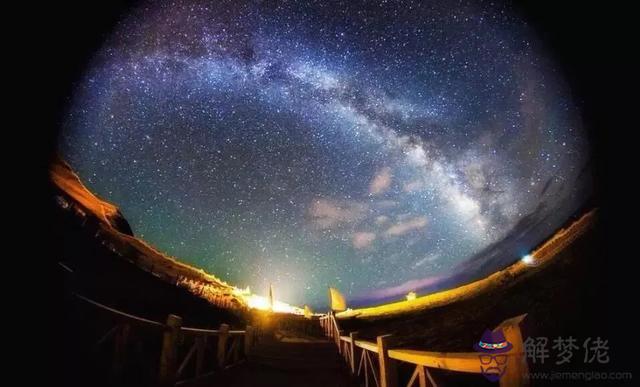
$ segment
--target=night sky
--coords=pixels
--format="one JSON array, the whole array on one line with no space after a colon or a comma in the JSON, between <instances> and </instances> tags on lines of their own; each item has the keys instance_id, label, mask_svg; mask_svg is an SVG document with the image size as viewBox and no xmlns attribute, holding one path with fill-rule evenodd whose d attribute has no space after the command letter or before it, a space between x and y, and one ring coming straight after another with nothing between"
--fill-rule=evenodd
<instances>
[{"instance_id":1,"label":"night sky","mask_svg":"<svg viewBox=\"0 0 640 387\"><path fill-rule=\"evenodd\" d=\"M587 198L579 183L588 157L578 111L553 62L525 22L507 4L463 1L299 1L233 1L210 2L182 1L142 4L121 21L90 63L71 100L60 145L61 152L93 191L119 206L137 235L170 255L208 271L237 286L264 294L273 282L277 298L295 304L325 305L327 286L337 286L349 300L365 299L372 294L399 297L433 278L443 278L489 246L499 246L522 219L534 213L541 216L536 235L550 235ZM504 254L519 260L519 250L504 247Z\"/></svg>"}]
</instances>

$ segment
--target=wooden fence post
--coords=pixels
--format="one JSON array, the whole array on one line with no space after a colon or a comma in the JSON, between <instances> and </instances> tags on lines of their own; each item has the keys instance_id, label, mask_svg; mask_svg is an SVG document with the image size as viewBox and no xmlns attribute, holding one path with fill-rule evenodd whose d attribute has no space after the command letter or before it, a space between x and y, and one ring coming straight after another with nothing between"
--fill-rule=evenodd
<instances>
[{"instance_id":1,"label":"wooden fence post","mask_svg":"<svg viewBox=\"0 0 640 387\"><path fill-rule=\"evenodd\" d=\"M114 356L113 363L113 374L116 380L119 380L121 376L124 369L124 364L126 361L126 349L129 334L130 330L130 325L125 323L121 325L116 329L115 342Z\"/></svg>"},{"instance_id":2,"label":"wooden fence post","mask_svg":"<svg viewBox=\"0 0 640 387\"><path fill-rule=\"evenodd\" d=\"M236 336L233 338L233 342L232 346L233 350L232 354L233 364L236 364L240 359L240 349L241 341L240 343L241 338L240 336Z\"/></svg>"},{"instance_id":3,"label":"wooden fence post","mask_svg":"<svg viewBox=\"0 0 640 387\"><path fill-rule=\"evenodd\" d=\"M326 332L327 333L325 333L327 337L331 337L331 317L327 317L327 321L324 322L327 324L327 327L325 328Z\"/></svg>"},{"instance_id":4,"label":"wooden fence post","mask_svg":"<svg viewBox=\"0 0 640 387\"><path fill-rule=\"evenodd\" d=\"M418 365L417 368L418 375L419 387L426 387L428 386L427 381L426 370L424 366Z\"/></svg>"},{"instance_id":5,"label":"wooden fence post","mask_svg":"<svg viewBox=\"0 0 640 387\"><path fill-rule=\"evenodd\" d=\"M170 314L167 318L165 329L163 336L162 349L160 358L159 373L159 385L164 387L172 386L175 384L177 365L177 345L180 334L180 330L182 323L182 318L176 315Z\"/></svg>"},{"instance_id":6,"label":"wooden fence post","mask_svg":"<svg viewBox=\"0 0 640 387\"><path fill-rule=\"evenodd\" d=\"M516 356L510 356L506 368L505 372L500 378L499 383L500 387L524 387L529 386L528 368L521 331L519 325L526 316L525 314L503 321L495 330L501 329L507 341L511 343L513 347L511 351Z\"/></svg>"},{"instance_id":7,"label":"wooden fence post","mask_svg":"<svg viewBox=\"0 0 640 387\"><path fill-rule=\"evenodd\" d=\"M356 342L358 336L358 332L352 332L348 335L350 336L350 341L349 341L351 357L350 360L350 366L352 374L355 375L356 373L356 349L355 340Z\"/></svg>"},{"instance_id":8,"label":"wooden fence post","mask_svg":"<svg viewBox=\"0 0 640 387\"><path fill-rule=\"evenodd\" d=\"M207 336L196 337L196 368L195 372L196 376L201 376L204 365L204 361Z\"/></svg>"},{"instance_id":9,"label":"wooden fence post","mask_svg":"<svg viewBox=\"0 0 640 387\"><path fill-rule=\"evenodd\" d=\"M397 364L395 360L389 358L387 351L392 342L392 335L377 336L377 345L379 362L380 382L382 387L397 387Z\"/></svg>"},{"instance_id":10,"label":"wooden fence post","mask_svg":"<svg viewBox=\"0 0 640 387\"><path fill-rule=\"evenodd\" d=\"M221 324L219 330L217 350L217 360L219 368L223 368L225 363L225 359L226 345L228 339L229 325L225 324Z\"/></svg>"},{"instance_id":11,"label":"wooden fence post","mask_svg":"<svg viewBox=\"0 0 640 387\"><path fill-rule=\"evenodd\" d=\"M254 334L252 326L247 326L246 329L244 340L244 352L245 356L248 356L251 350L253 338L253 334Z\"/></svg>"}]
</instances>

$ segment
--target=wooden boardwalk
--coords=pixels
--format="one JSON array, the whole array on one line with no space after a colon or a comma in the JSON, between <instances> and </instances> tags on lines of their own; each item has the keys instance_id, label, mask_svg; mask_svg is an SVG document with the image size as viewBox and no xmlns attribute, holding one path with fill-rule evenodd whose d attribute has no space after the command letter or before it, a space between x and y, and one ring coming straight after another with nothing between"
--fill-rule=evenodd
<instances>
[{"instance_id":1,"label":"wooden boardwalk","mask_svg":"<svg viewBox=\"0 0 640 387\"><path fill-rule=\"evenodd\" d=\"M316 386L321 387L329 386L344 387L357 385L350 376L347 368L337 352L333 341L326 339L321 339L309 341L297 341L290 338L278 339L274 336L266 336L252 350L246 363L232 368L216 377L208 384L204 380L201 386L225 385L232 386Z\"/></svg>"},{"instance_id":2,"label":"wooden boardwalk","mask_svg":"<svg viewBox=\"0 0 640 387\"><path fill-rule=\"evenodd\" d=\"M375 341L360 340L357 332L346 333L340 329L335 314L331 312L316 319L298 319L303 325L282 321L255 327L248 324L244 330L233 330L224 323L216 330L182 326L182 319L175 315L168 315L166 323L150 320L120 311L77 294L77 299L93 306L110 317L112 326L93 347L95 351L109 341L113 344L109 386L229 386L329 386L338 387L357 386L357 378L366 386L389 387L407 386L438 387L429 369L476 374L485 373L483 360L478 352L447 353L398 348L392 335L377 336ZM499 387L525 387L529 385L528 370L520 325L526 314L505 320L495 328L513 347L507 352L501 353L502 365L509 364L500 372ZM147 367L127 360L145 352L148 358L159 359L157 367L150 368L150 383L125 383L132 367L139 371ZM401 362L415 369L412 374L398 372ZM141 346L149 341L156 350L144 352ZM307 328L316 326L322 330L316 332Z\"/></svg>"}]
</instances>

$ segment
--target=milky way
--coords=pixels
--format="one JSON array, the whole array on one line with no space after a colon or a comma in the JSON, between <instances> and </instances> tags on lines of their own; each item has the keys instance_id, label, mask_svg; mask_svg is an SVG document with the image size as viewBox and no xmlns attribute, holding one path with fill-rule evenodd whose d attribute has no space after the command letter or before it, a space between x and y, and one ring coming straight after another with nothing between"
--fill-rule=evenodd
<instances>
[{"instance_id":1,"label":"milky way","mask_svg":"<svg viewBox=\"0 0 640 387\"><path fill-rule=\"evenodd\" d=\"M138 7L122 20L91 62L72 99L60 146L62 153L94 192L119 205L136 234L161 250L215 274L237 286L248 286L260 294L273 282L277 298L294 303L324 304L327 286L336 286L352 301L401 296L433 279L447 277L467 261L516 232L523 219L539 219L523 246L504 245L500 253L513 261L562 224L585 199L584 190L578 188L587 158L578 112L552 63L526 23L506 5L463 1L297 2L237 1L151 3ZM487 260L485 264L495 271L497 264Z\"/></svg>"}]
</instances>

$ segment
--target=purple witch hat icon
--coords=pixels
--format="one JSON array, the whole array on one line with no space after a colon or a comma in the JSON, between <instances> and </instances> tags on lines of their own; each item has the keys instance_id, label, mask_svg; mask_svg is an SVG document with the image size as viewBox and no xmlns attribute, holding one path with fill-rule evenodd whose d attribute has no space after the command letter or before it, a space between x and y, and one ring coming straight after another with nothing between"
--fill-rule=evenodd
<instances>
[{"instance_id":1,"label":"purple witch hat icon","mask_svg":"<svg viewBox=\"0 0 640 387\"><path fill-rule=\"evenodd\" d=\"M491 331L489 330L485 330L482 336L480 341L474 344L474 349L478 352L483 352L493 354L508 352L512 349L513 345L506 340L502 330Z\"/></svg>"},{"instance_id":2,"label":"purple witch hat icon","mask_svg":"<svg viewBox=\"0 0 640 387\"><path fill-rule=\"evenodd\" d=\"M474 350L479 352L479 357L481 368L481 373L490 381L495 382L499 380L501 376L505 373L507 364L507 355L504 354L510 351L514 346L506 340L502 330L491 331L486 329L479 342L473 345Z\"/></svg>"}]
</instances>

